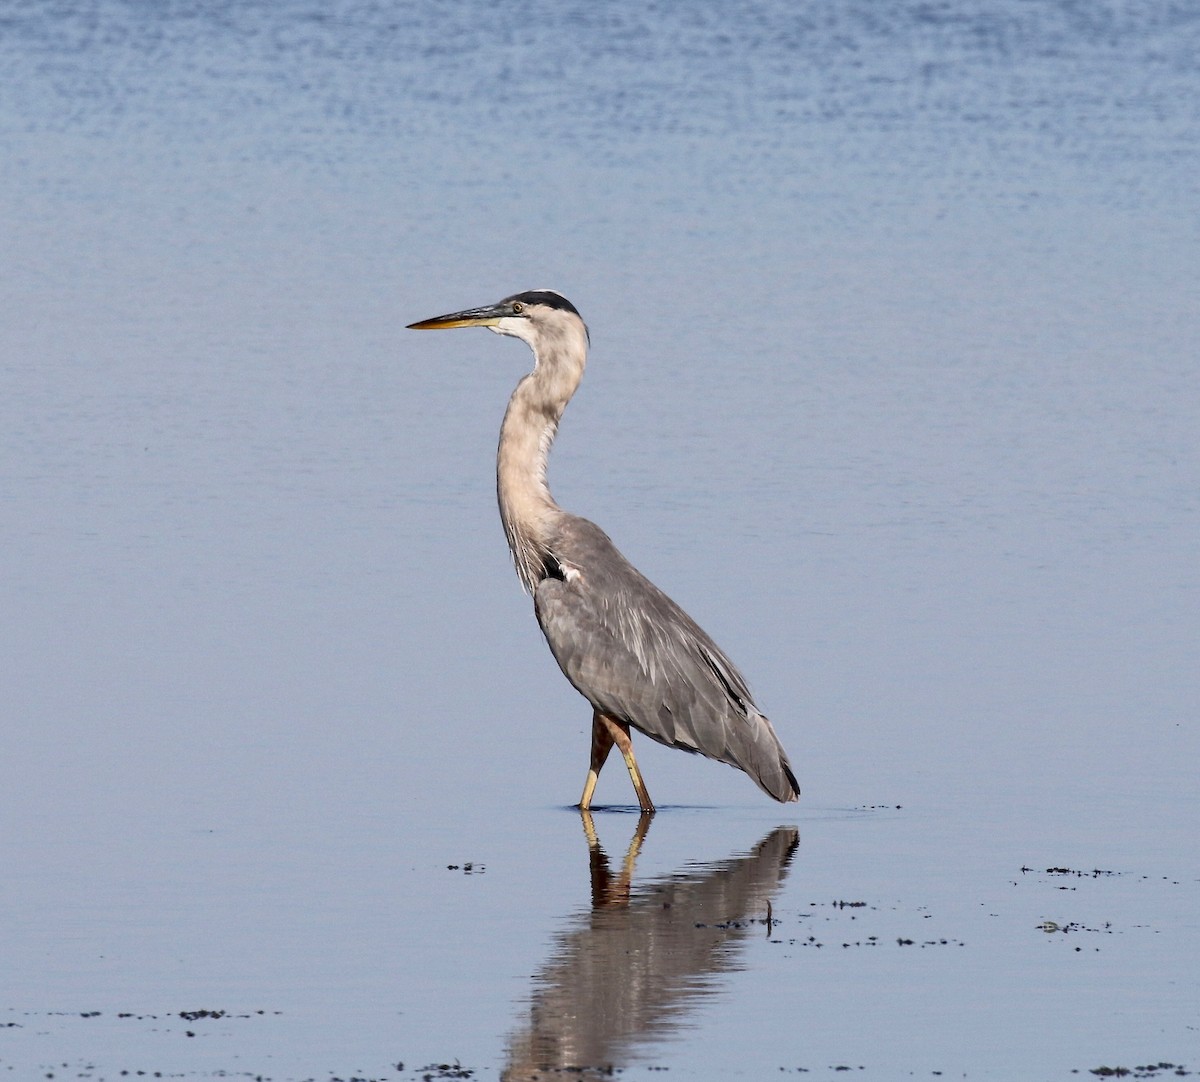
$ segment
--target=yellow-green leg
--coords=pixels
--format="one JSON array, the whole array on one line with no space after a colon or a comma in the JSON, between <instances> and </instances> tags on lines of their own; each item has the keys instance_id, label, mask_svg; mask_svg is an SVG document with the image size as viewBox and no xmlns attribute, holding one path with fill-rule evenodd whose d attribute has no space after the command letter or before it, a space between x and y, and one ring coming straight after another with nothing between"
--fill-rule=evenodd
<instances>
[{"instance_id":1,"label":"yellow-green leg","mask_svg":"<svg viewBox=\"0 0 1200 1082\"><path fill-rule=\"evenodd\" d=\"M635 759L628 725L596 709L593 719L592 740L590 767L579 807L584 811L589 810L599 774L614 743L621 752L637 795L641 811L645 814L653 814L655 809Z\"/></svg>"},{"instance_id":2,"label":"yellow-green leg","mask_svg":"<svg viewBox=\"0 0 1200 1082\"><path fill-rule=\"evenodd\" d=\"M593 718L590 765L579 807L582 812L589 810L599 774L615 741L610 730L602 720L602 715L595 710Z\"/></svg>"}]
</instances>

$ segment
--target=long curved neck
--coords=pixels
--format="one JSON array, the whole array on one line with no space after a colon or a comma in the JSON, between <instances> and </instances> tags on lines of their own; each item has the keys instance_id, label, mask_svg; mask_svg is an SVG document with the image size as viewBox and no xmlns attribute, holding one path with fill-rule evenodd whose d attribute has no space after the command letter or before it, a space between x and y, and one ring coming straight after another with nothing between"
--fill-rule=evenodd
<instances>
[{"instance_id":1,"label":"long curved neck","mask_svg":"<svg viewBox=\"0 0 1200 1082\"><path fill-rule=\"evenodd\" d=\"M497 493L502 521L518 575L531 593L541 577L554 520L563 513L550 493L546 476L548 456L563 411L582 379L586 358L586 339L562 337L535 347L535 368L520 381L510 399L501 428L497 457Z\"/></svg>"}]
</instances>

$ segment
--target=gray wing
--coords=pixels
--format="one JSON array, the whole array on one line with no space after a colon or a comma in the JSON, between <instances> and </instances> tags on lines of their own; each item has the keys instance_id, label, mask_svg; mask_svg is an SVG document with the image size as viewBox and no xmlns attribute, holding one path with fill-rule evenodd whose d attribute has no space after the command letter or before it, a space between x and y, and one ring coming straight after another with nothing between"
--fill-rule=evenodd
<instances>
[{"instance_id":1,"label":"gray wing","mask_svg":"<svg viewBox=\"0 0 1200 1082\"><path fill-rule=\"evenodd\" d=\"M635 569L599 527L581 518L565 515L552 539L544 577L535 585L534 596L536 615L551 650L567 678L593 706L666 745L701 754L744 770L767 793L779 801L795 800L800 791L786 755L768 719L756 708L743 676L713 641L678 605Z\"/></svg>"}]
</instances>

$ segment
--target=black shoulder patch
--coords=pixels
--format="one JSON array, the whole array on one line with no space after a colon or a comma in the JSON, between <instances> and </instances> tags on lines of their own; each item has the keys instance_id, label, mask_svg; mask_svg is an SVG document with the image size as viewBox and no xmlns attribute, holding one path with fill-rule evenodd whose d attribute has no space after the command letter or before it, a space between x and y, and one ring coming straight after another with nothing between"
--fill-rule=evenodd
<instances>
[{"instance_id":1,"label":"black shoulder patch","mask_svg":"<svg viewBox=\"0 0 1200 1082\"><path fill-rule=\"evenodd\" d=\"M528 304L537 304L556 309L568 311L582 318L573 304L559 293L549 290L532 290L513 295L505 299L505 303L511 301L518 301Z\"/></svg>"},{"instance_id":2,"label":"black shoulder patch","mask_svg":"<svg viewBox=\"0 0 1200 1082\"><path fill-rule=\"evenodd\" d=\"M543 564L541 579L553 578L562 581L566 581L566 576L563 568L559 561L553 554L547 553L544 559Z\"/></svg>"}]
</instances>

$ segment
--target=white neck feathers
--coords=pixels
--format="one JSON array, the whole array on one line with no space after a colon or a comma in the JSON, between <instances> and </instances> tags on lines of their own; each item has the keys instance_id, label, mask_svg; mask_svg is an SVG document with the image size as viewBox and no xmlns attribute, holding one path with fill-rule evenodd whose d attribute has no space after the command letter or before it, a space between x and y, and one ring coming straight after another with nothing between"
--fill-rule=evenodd
<instances>
[{"instance_id":1,"label":"white neck feathers","mask_svg":"<svg viewBox=\"0 0 1200 1082\"><path fill-rule=\"evenodd\" d=\"M536 367L521 380L510 399L501 429L497 458L497 491L501 517L519 577L530 592L541 577L555 520L562 512L549 491L546 474L548 457L563 411L581 381L586 360L586 339L583 332L567 325L559 335L545 336L534 345Z\"/></svg>"}]
</instances>

